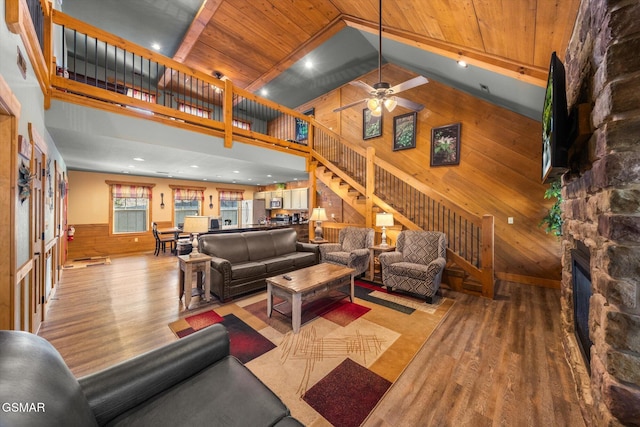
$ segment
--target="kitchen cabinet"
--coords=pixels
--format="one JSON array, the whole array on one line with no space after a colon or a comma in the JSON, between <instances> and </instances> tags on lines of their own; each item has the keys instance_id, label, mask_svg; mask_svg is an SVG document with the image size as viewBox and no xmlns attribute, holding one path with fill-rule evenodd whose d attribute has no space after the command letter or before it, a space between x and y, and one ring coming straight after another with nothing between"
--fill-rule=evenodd
<instances>
[{"instance_id":1,"label":"kitchen cabinet","mask_svg":"<svg viewBox=\"0 0 640 427\"><path fill-rule=\"evenodd\" d=\"M308 210L308 188L297 188L291 190L291 209L300 210Z\"/></svg>"}]
</instances>

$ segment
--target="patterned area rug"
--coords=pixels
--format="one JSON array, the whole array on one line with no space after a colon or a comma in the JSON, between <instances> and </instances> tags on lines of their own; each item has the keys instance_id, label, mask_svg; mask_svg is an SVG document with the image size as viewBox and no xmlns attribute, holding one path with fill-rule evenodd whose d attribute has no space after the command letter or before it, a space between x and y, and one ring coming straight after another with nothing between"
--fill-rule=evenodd
<instances>
[{"instance_id":1,"label":"patterned area rug","mask_svg":"<svg viewBox=\"0 0 640 427\"><path fill-rule=\"evenodd\" d=\"M407 296L387 293L383 288L356 280L356 298L352 304L348 299L336 299L334 295L313 302L303 308L302 326L299 334L292 334L291 319L275 311L270 319L266 314L266 293L259 294L172 322L169 327L179 338L215 323L223 323L229 330L232 354L238 358L285 402L294 416L306 425L358 426L362 423L446 315L454 301L441 297L432 305Z\"/></svg>"},{"instance_id":2,"label":"patterned area rug","mask_svg":"<svg viewBox=\"0 0 640 427\"><path fill-rule=\"evenodd\" d=\"M64 264L62 268L67 269L82 268L101 265L108 265L112 263L109 257L91 257L87 258L75 259Z\"/></svg>"}]
</instances>

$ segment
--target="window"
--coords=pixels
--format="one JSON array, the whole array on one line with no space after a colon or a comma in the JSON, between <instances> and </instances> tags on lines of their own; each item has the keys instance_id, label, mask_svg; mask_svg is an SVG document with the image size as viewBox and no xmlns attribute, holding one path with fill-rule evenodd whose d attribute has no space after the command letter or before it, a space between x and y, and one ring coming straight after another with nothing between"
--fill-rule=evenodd
<instances>
[{"instance_id":1,"label":"window","mask_svg":"<svg viewBox=\"0 0 640 427\"><path fill-rule=\"evenodd\" d=\"M153 184L134 184L120 183L107 181L111 188L111 198L112 214L111 229L114 234L125 233L136 233L147 232L149 229L150 207L151 191Z\"/></svg>"},{"instance_id":2,"label":"window","mask_svg":"<svg viewBox=\"0 0 640 427\"><path fill-rule=\"evenodd\" d=\"M133 98L152 103L156 103L156 96L146 92L141 91L136 89L128 88L127 91L126 95Z\"/></svg>"},{"instance_id":3,"label":"window","mask_svg":"<svg viewBox=\"0 0 640 427\"><path fill-rule=\"evenodd\" d=\"M170 186L174 191L174 226L179 226L180 224L184 224L184 216L201 215L202 209L202 202L204 199L204 188L187 188Z\"/></svg>"},{"instance_id":4,"label":"window","mask_svg":"<svg viewBox=\"0 0 640 427\"><path fill-rule=\"evenodd\" d=\"M218 189L219 193L220 209L220 214L222 221L222 226L239 226L239 218L238 214L239 204L243 199L243 191Z\"/></svg>"},{"instance_id":5,"label":"window","mask_svg":"<svg viewBox=\"0 0 640 427\"><path fill-rule=\"evenodd\" d=\"M210 111L205 109L199 108L198 107L183 103L179 103L179 111L184 112L203 118L209 118L210 116Z\"/></svg>"},{"instance_id":6,"label":"window","mask_svg":"<svg viewBox=\"0 0 640 427\"><path fill-rule=\"evenodd\" d=\"M232 124L233 126L238 128L247 130L251 130L251 123L245 121L234 119L233 118Z\"/></svg>"}]
</instances>

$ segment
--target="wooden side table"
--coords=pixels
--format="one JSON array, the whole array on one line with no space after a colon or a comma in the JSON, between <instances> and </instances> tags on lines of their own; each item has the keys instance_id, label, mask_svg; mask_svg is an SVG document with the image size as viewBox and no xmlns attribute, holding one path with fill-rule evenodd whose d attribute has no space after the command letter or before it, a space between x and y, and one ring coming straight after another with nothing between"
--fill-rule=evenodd
<instances>
[{"instance_id":1,"label":"wooden side table","mask_svg":"<svg viewBox=\"0 0 640 427\"><path fill-rule=\"evenodd\" d=\"M394 251L396 247L391 245L382 246L380 245L375 245L368 248L370 252L369 263L369 271L366 279L373 282L375 278L375 259L380 253ZM379 280L382 281L382 278Z\"/></svg>"},{"instance_id":2,"label":"wooden side table","mask_svg":"<svg viewBox=\"0 0 640 427\"><path fill-rule=\"evenodd\" d=\"M204 272L204 299L209 302L211 298L210 291L210 265L211 257L207 255L201 254L192 258L190 255L182 255L178 256L180 265L179 290L179 299L181 299L183 294L185 298L184 304L186 309L188 309L191 301L193 281L193 272L197 273L196 288L202 281Z\"/></svg>"}]
</instances>

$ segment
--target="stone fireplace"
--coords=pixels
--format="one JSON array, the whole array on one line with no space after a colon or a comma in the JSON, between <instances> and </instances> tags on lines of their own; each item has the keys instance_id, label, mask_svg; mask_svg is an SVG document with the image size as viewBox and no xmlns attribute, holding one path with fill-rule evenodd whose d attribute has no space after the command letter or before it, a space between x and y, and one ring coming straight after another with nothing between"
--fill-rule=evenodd
<instances>
[{"instance_id":1,"label":"stone fireplace","mask_svg":"<svg viewBox=\"0 0 640 427\"><path fill-rule=\"evenodd\" d=\"M567 97L570 108L582 105L588 116L593 134L578 139L570 156L571 170L563 178L563 251L562 302L563 339L567 359L572 368L586 422L593 426L640 425L640 54L640 3L636 0L582 0L572 39L566 53ZM576 338L576 324L575 309L585 309L577 306L588 305L587 332L592 345L586 349L589 358L585 361ZM589 276L591 296L576 298L576 282L585 279L577 276ZM575 271L575 255L583 252L583 271Z\"/></svg>"}]
</instances>

